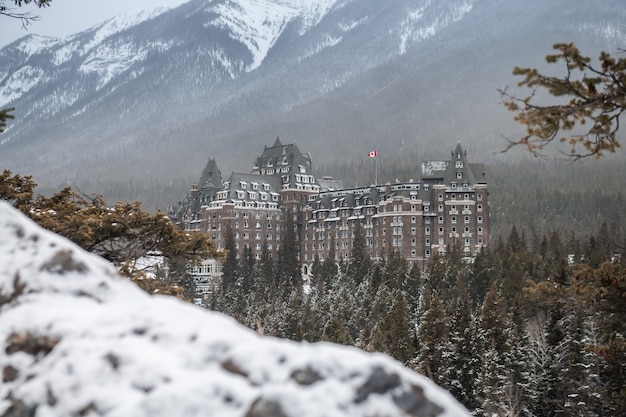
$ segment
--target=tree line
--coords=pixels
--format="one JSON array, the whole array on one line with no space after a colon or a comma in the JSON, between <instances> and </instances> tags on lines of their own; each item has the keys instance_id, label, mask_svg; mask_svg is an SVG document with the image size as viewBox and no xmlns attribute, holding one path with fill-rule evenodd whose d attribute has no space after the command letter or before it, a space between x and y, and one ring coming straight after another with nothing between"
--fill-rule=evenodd
<instances>
[{"instance_id":1,"label":"tree line","mask_svg":"<svg viewBox=\"0 0 626 417\"><path fill-rule=\"evenodd\" d=\"M247 247L237 251L232 240L225 263L222 287L209 300L206 307L234 316L239 322L263 334L307 342L328 341L386 353L445 387L476 416L587 416L626 415L626 237L613 238L604 224L597 232L586 237L564 236L555 231L542 236L526 236L513 225L506 239L501 239L472 259L465 257L459 246L451 245L445 255L433 257L422 271L418 265L412 265L391 249L381 261L373 262L367 254L362 233L358 232L349 262L315 259L311 281L304 284L287 270L297 267L297 259L285 252L273 260L265 250L258 261ZM285 237L281 247L294 242Z\"/></svg>"}]
</instances>

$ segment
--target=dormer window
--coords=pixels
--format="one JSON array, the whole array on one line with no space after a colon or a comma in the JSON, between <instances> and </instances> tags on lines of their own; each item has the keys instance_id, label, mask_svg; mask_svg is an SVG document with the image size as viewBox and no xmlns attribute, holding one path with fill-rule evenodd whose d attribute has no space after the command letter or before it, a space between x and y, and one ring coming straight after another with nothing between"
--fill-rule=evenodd
<instances>
[{"instance_id":1,"label":"dormer window","mask_svg":"<svg viewBox=\"0 0 626 417\"><path fill-rule=\"evenodd\" d=\"M455 165L456 168L458 169L462 169L463 167L463 162L461 161L457 161Z\"/></svg>"},{"instance_id":2,"label":"dormer window","mask_svg":"<svg viewBox=\"0 0 626 417\"><path fill-rule=\"evenodd\" d=\"M240 181L240 188L242 189L246 189L247 187L247 183L244 181Z\"/></svg>"},{"instance_id":3,"label":"dormer window","mask_svg":"<svg viewBox=\"0 0 626 417\"><path fill-rule=\"evenodd\" d=\"M457 172L456 174L456 178L458 179L462 179L463 177L463 173L461 172Z\"/></svg>"}]
</instances>

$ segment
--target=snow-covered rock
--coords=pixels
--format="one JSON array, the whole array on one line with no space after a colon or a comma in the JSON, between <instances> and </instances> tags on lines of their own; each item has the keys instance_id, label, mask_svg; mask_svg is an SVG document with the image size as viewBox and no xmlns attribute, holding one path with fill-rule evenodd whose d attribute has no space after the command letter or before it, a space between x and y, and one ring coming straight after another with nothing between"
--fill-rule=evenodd
<instances>
[{"instance_id":1,"label":"snow-covered rock","mask_svg":"<svg viewBox=\"0 0 626 417\"><path fill-rule=\"evenodd\" d=\"M386 356L326 343L312 344L298 343L260 336L229 318L165 296L148 296L128 281L118 276L113 266L62 238L40 228L4 202L0 202L0 368L3 374L0 389L0 416L151 416L421 416L468 416L467 412L445 391Z\"/></svg>"}]
</instances>

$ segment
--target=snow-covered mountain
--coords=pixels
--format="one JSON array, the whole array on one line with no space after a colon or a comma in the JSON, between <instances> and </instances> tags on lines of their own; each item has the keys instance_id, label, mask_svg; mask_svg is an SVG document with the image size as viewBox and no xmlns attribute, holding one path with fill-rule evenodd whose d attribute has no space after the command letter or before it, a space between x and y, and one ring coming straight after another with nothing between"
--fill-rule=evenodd
<instances>
[{"instance_id":1,"label":"snow-covered mountain","mask_svg":"<svg viewBox=\"0 0 626 417\"><path fill-rule=\"evenodd\" d=\"M280 136L287 141L298 140L322 164L361 159L365 150L376 147L381 155L408 163L432 151L446 150L461 137L471 150L498 150L502 135L513 136L518 128L501 105L497 89L515 83L510 71L516 66L541 66L553 43L574 41L588 55L596 56L601 48L613 52L626 41L626 7L621 0L594 1L540 0L513 2L502 0L320 0L312 2L293 0L192 0L174 9L122 16L62 40L29 35L0 50L0 105L15 107L15 119L0 137L0 167L32 175L40 182L115 181L163 181L194 176L209 157L217 157L224 169L247 170L254 155L247 154Z\"/></svg>"},{"instance_id":2,"label":"snow-covered mountain","mask_svg":"<svg viewBox=\"0 0 626 417\"><path fill-rule=\"evenodd\" d=\"M470 415L452 396L422 376L412 372L387 356L328 343L306 344L260 336L228 317L164 296L148 296L127 280L117 276L116 269L102 259L83 251L69 241L40 228L5 202L0 201L0 309L0 367L3 373L0 388L0 416L147 416L151 417L236 416L258 417L374 416L464 417Z\"/></svg>"}]
</instances>

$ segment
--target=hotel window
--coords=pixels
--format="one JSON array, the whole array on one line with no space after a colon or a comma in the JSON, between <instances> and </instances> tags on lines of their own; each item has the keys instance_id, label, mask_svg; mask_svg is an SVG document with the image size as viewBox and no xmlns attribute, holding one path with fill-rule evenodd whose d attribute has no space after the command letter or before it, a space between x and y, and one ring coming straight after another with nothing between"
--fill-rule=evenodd
<instances>
[{"instance_id":1,"label":"hotel window","mask_svg":"<svg viewBox=\"0 0 626 417\"><path fill-rule=\"evenodd\" d=\"M477 218L477 222L480 223L484 222L483 221L482 216L478 216Z\"/></svg>"},{"instance_id":2,"label":"hotel window","mask_svg":"<svg viewBox=\"0 0 626 417\"><path fill-rule=\"evenodd\" d=\"M438 222L441 224L442 222L443 224L443 216L439 216Z\"/></svg>"},{"instance_id":3,"label":"hotel window","mask_svg":"<svg viewBox=\"0 0 626 417\"><path fill-rule=\"evenodd\" d=\"M477 211L481 212L483 209L483 208L482 204L478 204L477 207Z\"/></svg>"},{"instance_id":4,"label":"hotel window","mask_svg":"<svg viewBox=\"0 0 626 417\"><path fill-rule=\"evenodd\" d=\"M439 194L438 197L438 201L443 201L443 194Z\"/></svg>"},{"instance_id":5,"label":"hotel window","mask_svg":"<svg viewBox=\"0 0 626 417\"><path fill-rule=\"evenodd\" d=\"M457 220L457 217L456 216L452 216L451 218L451 222L452 224L456 224Z\"/></svg>"},{"instance_id":6,"label":"hotel window","mask_svg":"<svg viewBox=\"0 0 626 417\"><path fill-rule=\"evenodd\" d=\"M482 194L480 193L478 194L477 195L477 199L478 201L482 201Z\"/></svg>"},{"instance_id":7,"label":"hotel window","mask_svg":"<svg viewBox=\"0 0 626 417\"><path fill-rule=\"evenodd\" d=\"M465 216L464 219L464 223L469 223L470 221L470 220L469 216Z\"/></svg>"}]
</instances>

